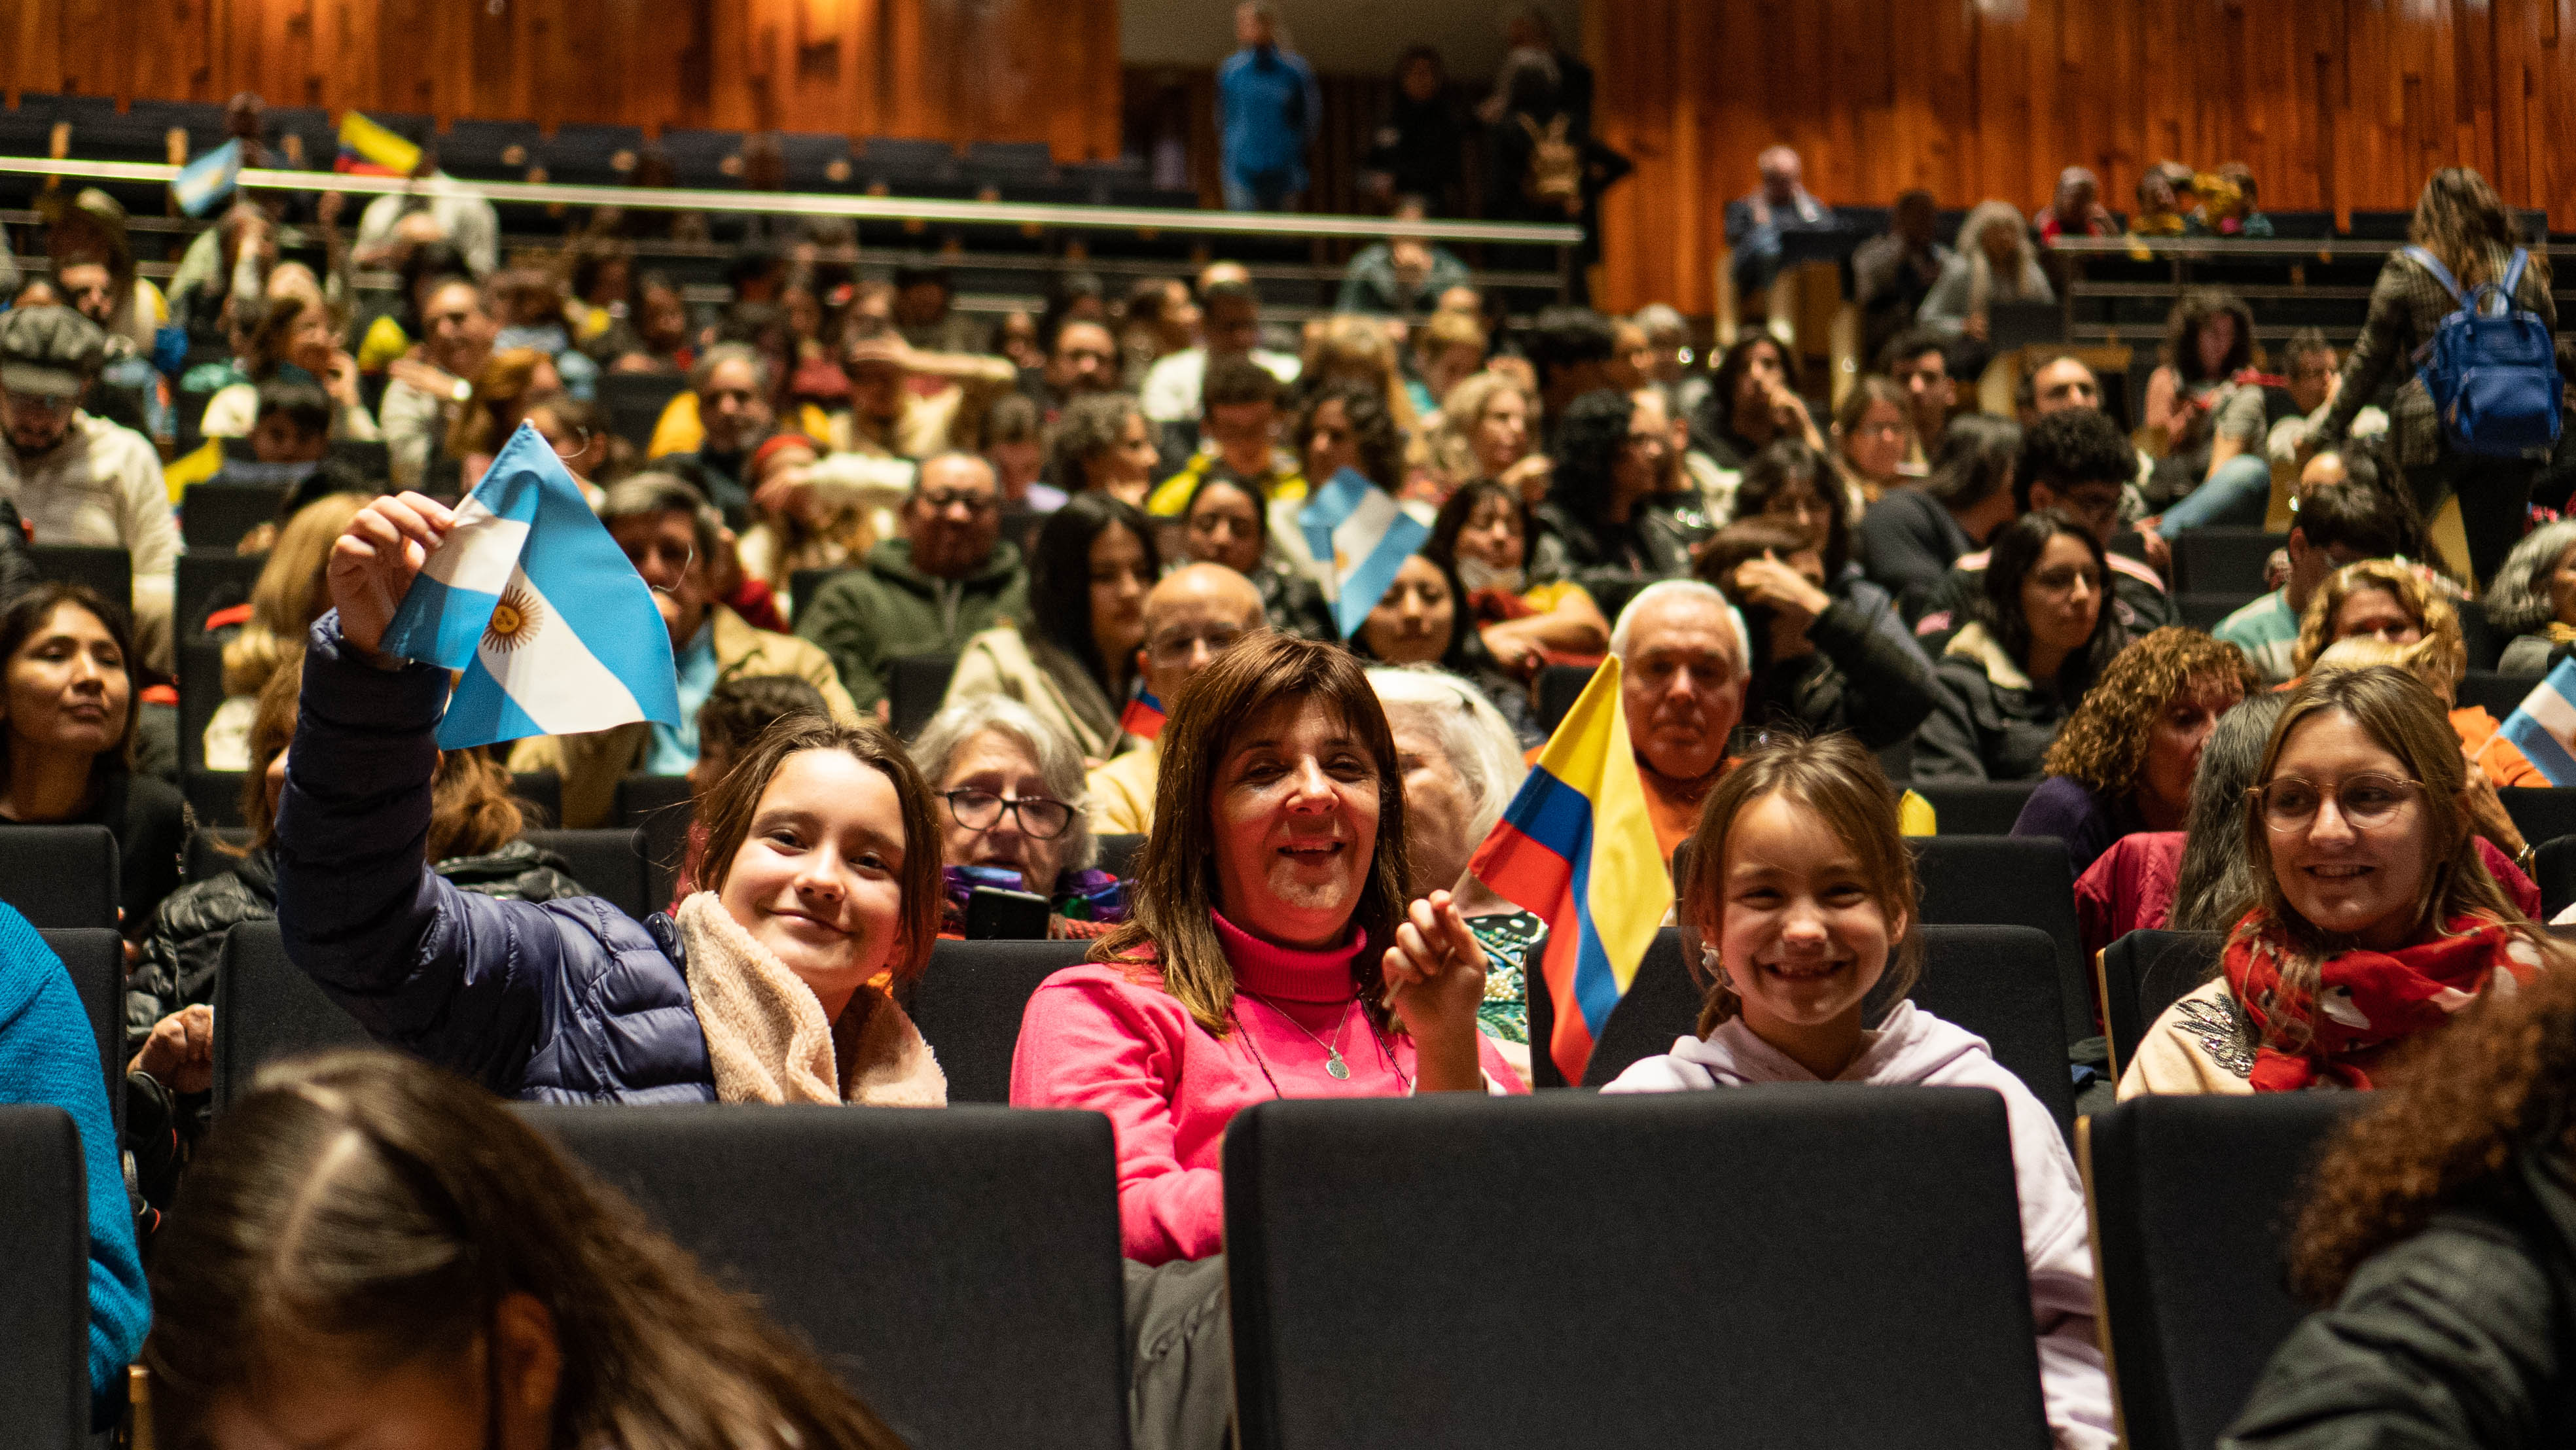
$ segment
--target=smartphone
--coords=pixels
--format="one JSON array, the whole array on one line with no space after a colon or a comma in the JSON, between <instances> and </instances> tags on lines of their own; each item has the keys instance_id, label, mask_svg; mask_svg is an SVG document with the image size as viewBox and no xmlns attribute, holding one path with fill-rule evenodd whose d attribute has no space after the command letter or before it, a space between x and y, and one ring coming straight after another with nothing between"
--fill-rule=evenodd
<instances>
[{"instance_id":1,"label":"smartphone","mask_svg":"<svg viewBox=\"0 0 2576 1450\"><path fill-rule=\"evenodd\" d=\"M970 894L966 920L966 937L971 940L1041 940L1047 937L1049 909L1048 898L1031 893L977 885Z\"/></svg>"}]
</instances>

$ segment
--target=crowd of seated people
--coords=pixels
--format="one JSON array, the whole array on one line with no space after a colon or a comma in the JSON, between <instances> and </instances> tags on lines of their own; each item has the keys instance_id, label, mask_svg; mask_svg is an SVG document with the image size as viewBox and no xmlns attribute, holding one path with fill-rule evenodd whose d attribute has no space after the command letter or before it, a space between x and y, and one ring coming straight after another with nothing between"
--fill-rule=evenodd
<instances>
[{"instance_id":1,"label":"crowd of seated people","mask_svg":"<svg viewBox=\"0 0 2576 1450\"><path fill-rule=\"evenodd\" d=\"M2062 1445L2108 1443L2081 1189L2048 1111L1966 1031L1917 1008L1863 1009L1913 980L1921 908L1901 837L1939 828L1916 784L2030 786L2014 832L2063 842L2087 947L2154 926L2228 932L2222 962L2127 1054L2120 1095L2406 1085L2409 1054L2504 983L2545 1011L2565 949L2535 927L2534 852L2500 793L2551 783L2463 685L2473 665L2540 674L2576 636L2576 525L2523 526L2537 467L2456 451L2395 367L2440 318L2398 258L2348 355L2311 333L2267 353L2244 300L2197 289L2178 301L2133 434L2081 356L2026 353L2011 418L1969 408L1995 308L2053 297L2049 243L2117 232L2092 177L2071 172L2036 223L1990 199L1945 244L1915 195L1863 271L1877 347L1830 411L1779 336L1755 327L1692 359L1679 315L1555 306L1515 327L1449 253L1398 235L1356 269L1338 316L1290 327L1231 262L1108 297L1073 278L1043 316L989 335L934 267L868 278L809 240L745 254L731 305L703 317L608 238L499 267L467 193L359 230L355 253L405 280L392 314L354 316L337 242L320 273L291 258L256 209L224 219L169 313L221 356L191 381L135 379L118 271L65 241L51 285L0 316L0 488L37 542L115 544L131 558L131 602L52 582L0 599L0 822L103 824L119 843L136 1194L199 1259L155 1262L170 1317L145 1357L228 1383L223 1276L303 1273L223 1246L271 1225L224 1175L315 1172L270 1134L426 1114L542 1160L434 1074L355 1060L308 1070L322 1095L269 1088L208 1131L214 971L228 927L274 917L291 958L382 1041L520 1098L942 1106L950 1081L908 1012L936 940L974 934L986 889L1042 901L1045 935L1094 943L1029 1002L1009 1077L1015 1104L1098 1109L1114 1123L1124 1253L1192 1303L1218 1300L1226 1123L1267 1098L1528 1091L1546 921L1468 873L1580 672L1617 660L1628 759L1674 890L1707 934L1714 981L1696 1033L1620 1077L1623 1092L1795 1081L1988 1086L2007 1098L2047 1416ZM654 599L676 664L680 720L440 754L446 672L382 654L387 611L523 422L549 441ZM637 775L688 780L678 889L649 925L593 895L525 832L622 825L621 788ZM255 479L289 481L254 582L180 612L173 591L189 499ZM2259 524L2279 493L2293 514L2278 578L2240 581L2239 608L2188 616L2171 560L2201 527ZM235 771L247 836L209 879L180 883L191 818L150 747L179 717L204 770ZM2497 276L2511 218L2474 173L2441 172L2425 190L2417 235L2464 276ZM1781 237L1813 219L1794 156L1765 153L1763 191L1727 214L1739 287L1775 281ZM757 1329L714 1316L782 1424L863 1423ZM1309 505L1355 487L1421 540L1382 574L1355 573ZM2215 235L2257 235L2250 176L2158 178ZM614 434L602 397L643 372L672 386L641 447ZM211 711L178 717L168 686L188 648L220 655ZM164 466L148 420L180 406L213 454ZM2426 511L2461 500L2466 558L2441 557ZM530 816L510 776L556 776L560 819ZM2362 1272L2355 1250L2311 1272L2331 1288Z\"/></svg>"}]
</instances>

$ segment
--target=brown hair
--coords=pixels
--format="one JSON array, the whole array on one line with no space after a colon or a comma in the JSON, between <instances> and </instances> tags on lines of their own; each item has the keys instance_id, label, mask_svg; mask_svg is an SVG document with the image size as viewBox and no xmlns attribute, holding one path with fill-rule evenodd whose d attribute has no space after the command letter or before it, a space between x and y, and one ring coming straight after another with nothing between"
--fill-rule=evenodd
<instances>
[{"instance_id":1,"label":"brown hair","mask_svg":"<svg viewBox=\"0 0 2576 1450\"><path fill-rule=\"evenodd\" d=\"M2466 648L2456 608L2431 584L2424 570L2407 561L2396 559L2364 559L2337 570L2318 587L2302 618L2293 658L2294 673L2302 676L2313 668L2318 656L2334 641L2330 634L2334 617L2352 594L2368 590L2388 592L2418 623L2434 658L2445 663L2454 687L2466 668Z\"/></svg>"},{"instance_id":2,"label":"brown hair","mask_svg":"<svg viewBox=\"0 0 2576 1450\"><path fill-rule=\"evenodd\" d=\"M2513 1174L2517 1155L2563 1153L2572 1148L2568 1110L2576 1094L2576 972L2544 971L2511 993L2489 992L2423 1045L2400 1076L2337 1132L2320 1162L2290 1245L2290 1276L2294 1290L2319 1302L2332 1302L2367 1258L2421 1231L2434 1213L2450 1203L2480 1197L2497 1176Z\"/></svg>"},{"instance_id":3,"label":"brown hair","mask_svg":"<svg viewBox=\"0 0 2576 1450\"><path fill-rule=\"evenodd\" d=\"M442 750L432 786L431 816L424 844L424 859L433 864L456 857L490 854L518 838L527 826L526 809L515 796L507 769L480 750ZM300 653L275 670L260 691L249 731L249 766L242 783L242 810L252 833L249 850L274 845L276 821L266 793L266 773L278 755L290 747L297 723L302 663Z\"/></svg>"},{"instance_id":4,"label":"brown hair","mask_svg":"<svg viewBox=\"0 0 2576 1450\"><path fill-rule=\"evenodd\" d=\"M2408 239L2440 260L2464 291L2500 277L2496 270L2521 242L2517 220L2488 181L2472 167L2439 168L2426 182L2409 223ZM2546 249L2534 248L2529 254L2525 284L2546 293L2552 280Z\"/></svg>"},{"instance_id":5,"label":"brown hair","mask_svg":"<svg viewBox=\"0 0 2576 1450\"><path fill-rule=\"evenodd\" d=\"M259 692L248 732L249 767L242 780L242 807L245 822L251 831L251 850L274 844L276 820L266 792L266 773L278 755L289 749L296 726L300 693L302 659L300 650L273 670Z\"/></svg>"},{"instance_id":6,"label":"brown hair","mask_svg":"<svg viewBox=\"0 0 2576 1450\"><path fill-rule=\"evenodd\" d=\"M747 840L757 808L774 775L788 757L805 750L839 751L886 776L898 795L905 855L898 873L902 914L892 969L897 982L910 982L925 969L937 935L941 904L942 834L932 808L930 792L899 740L874 723L849 724L802 714L781 718L759 736L706 794L697 815L706 832L699 876L701 889L721 892L735 858Z\"/></svg>"},{"instance_id":7,"label":"brown hair","mask_svg":"<svg viewBox=\"0 0 2576 1450\"><path fill-rule=\"evenodd\" d=\"M2048 750L2043 767L2045 774L2070 778L2107 798L2123 799L2137 787L2146 761L2154 723L2165 707L2193 685L2209 682L2233 683L2240 699L2258 689L2261 681L2237 646L2183 626L2167 626L2153 631L2124 649L2080 701Z\"/></svg>"},{"instance_id":8,"label":"brown hair","mask_svg":"<svg viewBox=\"0 0 2576 1450\"><path fill-rule=\"evenodd\" d=\"M209 1407L255 1386L263 1372L320 1357L381 1373L423 1352L460 1356L489 1331L497 1305L512 1294L529 1294L550 1314L562 1361L550 1442L665 1450L716 1444L900 1450L900 1441L806 1349L760 1314L752 1297L726 1291L634 1207L486 1094L434 1067L386 1052L344 1052L263 1070L254 1091L223 1114L190 1167L151 1269L154 1322L141 1356L153 1376L155 1416L167 1443L182 1450L204 1445Z\"/></svg>"},{"instance_id":9,"label":"brown hair","mask_svg":"<svg viewBox=\"0 0 2576 1450\"><path fill-rule=\"evenodd\" d=\"M447 438L447 453L459 458L497 450L506 440L498 426L496 405L524 405L540 368L552 365L546 354L530 348L513 348L494 353L474 379L471 396L461 408Z\"/></svg>"},{"instance_id":10,"label":"brown hair","mask_svg":"<svg viewBox=\"0 0 2576 1450\"><path fill-rule=\"evenodd\" d=\"M1235 980L1212 921L1217 905L1214 799L1233 739L1253 718L1277 704L1311 698L1334 710L1372 757L1377 773L1379 817L1368 879L1352 917L1367 939L1351 970L1365 1008L1384 1029L1382 961L1407 902L1403 787L1390 727L1359 661L1344 648L1265 631L1243 637L1190 680L1171 702L1162 735L1153 829L1137 859L1128 922L1094 944L1088 961L1157 966L1165 989L1208 1031L1222 1038L1230 1029Z\"/></svg>"},{"instance_id":11,"label":"brown hair","mask_svg":"<svg viewBox=\"0 0 2576 1450\"><path fill-rule=\"evenodd\" d=\"M330 606L324 577L335 541L370 498L357 492L327 494L303 507L284 523L251 591L249 621L222 649L224 693L229 696L257 695L282 663L300 657L309 626Z\"/></svg>"},{"instance_id":12,"label":"brown hair","mask_svg":"<svg viewBox=\"0 0 2576 1450\"><path fill-rule=\"evenodd\" d=\"M1681 909L1714 953L1721 938L1727 847L1734 823L1748 805L1775 793L1806 807L1823 820L1856 859L1871 894L1891 923L1905 923L1874 996L1888 1001L1906 995L1919 975L1921 954L1917 892L1912 862L1898 828L1900 797L1886 779L1874 755L1844 731L1811 738L1782 731L1726 772L1711 792L1690 841L1691 870L1681 887ZM1741 1006L1720 962L1691 964L1707 991L1696 1031L1703 1039L1737 1014Z\"/></svg>"},{"instance_id":13,"label":"brown hair","mask_svg":"<svg viewBox=\"0 0 2576 1450\"><path fill-rule=\"evenodd\" d=\"M2425 874L2408 934L2414 940L2455 916L2468 915L2505 925L2537 951L2544 963L2565 964L2570 955L2521 913L2491 877L2475 849L2475 832L2460 800L2466 785L2466 760L2438 699L2414 674L2389 666L2319 672L2302 681L2276 722L2251 788L2242 800L2241 831L2258 907L2285 934L2290 949L2281 957L2279 1001L2316 1000L2321 959L2346 944L2314 928L2285 898L2271 857L2270 831L2262 818L2260 790L2271 782L2289 735L2309 717L2335 710L2347 714L2421 785L2419 797L2426 819ZM2264 1044L2294 1054L2304 1050L2312 1036L2309 1022L2275 1011L2266 1026ZM2253 913L2234 932L2234 938L2248 937Z\"/></svg>"},{"instance_id":14,"label":"brown hair","mask_svg":"<svg viewBox=\"0 0 2576 1450\"><path fill-rule=\"evenodd\" d=\"M2224 380L2253 363L2256 354L2251 309L2232 292L2219 288L2200 287L2186 290L2178 297L2169 314L2166 336L2160 350L2160 360L2186 382ZM2216 374L2202 377L2199 349L2199 335L2211 320L2222 314L2233 318L2235 327L2232 343Z\"/></svg>"}]
</instances>

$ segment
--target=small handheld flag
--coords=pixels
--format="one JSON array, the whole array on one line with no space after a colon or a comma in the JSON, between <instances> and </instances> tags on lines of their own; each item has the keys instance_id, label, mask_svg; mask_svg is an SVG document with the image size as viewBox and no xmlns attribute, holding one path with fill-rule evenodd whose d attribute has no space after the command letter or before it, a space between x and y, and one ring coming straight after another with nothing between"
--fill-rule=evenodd
<instances>
[{"instance_id":1,"label":"small handheld flag","mask_svg":"<svg viewBox=\"0 0 2576 1450\"><path fill-rule=\"evenodd\" d=\"M2563 659L2502 723L2498 730L2556 787L2576 786L2576 658Z\"/></svg>"},{"instance_id":2,"label":"small handheld flag","mask_svg":"<svg viewBox=\"0 0 2576 1450\"><path fill-rule=\"evenodd\" d=\"M381 647L388 653L463 670L437 734L441 749L456 749L536 735L586 733L640 720L680 724L675 667L667 628L649 589L592 511L560 459L534 426L523 422L456 513L456 526L425 561L387 630Z\"/></svg>"},{"instance_id":3,"label":"small handheld flag","mask_svg":"<svg viewBox=\"0 0 2576 1450\"><path fill-rule=\"evenodd\" d=\"M1554 1007L1554 1028L1547 1050L1568 1083L1581 1084L1593 1047L1674 901L1621 709L1620 661L1605 659L1548 742L1503 817L1471 858L1469 870L1495 892L1547 921L1540 975Z\"/></svg>"},{"instance_id":4,"label":"small handheld flag","mask_svg":"<svg viewBox=\"0 0 2576 1450\"><path fill-rule=\"evenodd\" d=\"M422 153L417 145L351 109L343 112L338 134L339 152L333 169L342 173L408 177L416 170Z\"/></svg>"},{"instance_id":5,"label":"small handheld flag","mask_svg":"<svg viewBox=\"0 0 2576 1450\"><path fill-rule=\"evenodd\" d=\"M1121 716L1120 727L1123 732L1149 741L1158 739L1166 721L1166 713L1158 698L1139 681L1133 696Z\"/></svg>"},{"instance_id":6,"label":"small handheld flag","mask_svg":"<svg viewBox=\"0 0 2576 1450\"><path fill-rule=\"evenodd\" d=\"M242 165L242 144L236 137L184 166L171 183L173 197L190 217L202 217L232 194Z\"/></svg>"},{"instance_id":7,"label":"small handheld flag","mask_svg":"<svg viewBox=\"0 0 2576 1450\"><path fill-rule=\"evenodd\" d=\"M1315 560L1330 562L1336 625L1344 638L1351 638L1394 581L1398 568L1429 538L1430 527L1406 512L1393 497L1353 469L1343 468L1313 492L1299 513L1299 523Z\"/></svg>"}]
</instances>

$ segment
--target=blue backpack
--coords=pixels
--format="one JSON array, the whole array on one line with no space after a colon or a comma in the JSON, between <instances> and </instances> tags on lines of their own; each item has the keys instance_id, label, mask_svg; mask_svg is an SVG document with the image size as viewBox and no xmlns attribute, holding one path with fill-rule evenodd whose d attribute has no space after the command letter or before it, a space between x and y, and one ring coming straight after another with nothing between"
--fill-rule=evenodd
<instances>
[{"instance_id":1,"label":"blue backpack","mask_svg":"<svg viewBox=\"0 0 2576 1450\"><path fill-rule=\"evenodd\" d=\"M2501 280L2484 284L2467 296L2443 264L2424 248L2409 246L2403 252L2437 279L2461 306L2442 320L2432 339L2414 357L2452 451L2480 457L2521 457L2553 449L2561 430L2561 380L2556 368L2551 330L2537 313L2513 307L2513 298L2528 261L2527 251L2517 247Z\"/></svg>"}]
</instances>

